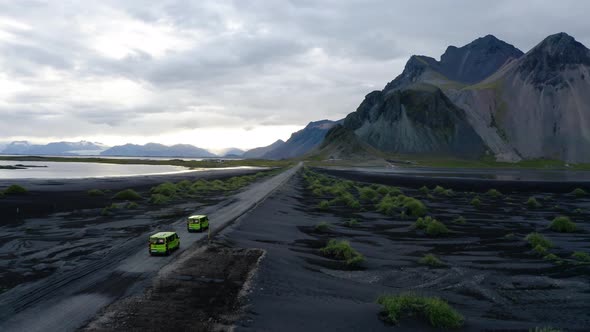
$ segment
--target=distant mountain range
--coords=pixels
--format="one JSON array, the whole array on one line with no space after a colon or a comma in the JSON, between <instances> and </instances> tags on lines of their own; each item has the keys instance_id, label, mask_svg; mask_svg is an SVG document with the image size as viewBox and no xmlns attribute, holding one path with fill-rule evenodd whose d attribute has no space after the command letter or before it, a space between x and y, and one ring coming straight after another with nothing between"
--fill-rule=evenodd
<instances>
[{"instance_id":1,"label":"distant mountain range","mask_svg":"<svg viewBox=\"0 0 590 332\"><path fill-rule=\"evenodd\" d=\"M590 162L590 74L590 50L563 32L548 37L525 54L513 46L490 35L477 39L461 48L449 46L440 61L424 56L411 56L402 73L381 90L369 93L356 111L346 116L342 127L334 128L335 133L328 133L332 150L352 142L366 152L368 146L378 151L393 154L412 154L452 156L465 158L479 158L487 154L504 161L538 158L558 159L570 162ZM325 153L325 145L315 153Z\"/></svg>"},{"instance_id":2,"label":"distant mountain range","mask_svg":"<svg viewBox=\"0 0 590 332\"><path fill-rule=\"evenodd\" d=\"M192 145L184 144L179 144L170 146L154 143L149 143L144 145L128 144L112 147L100 153L101 156L121 156L144 157L174 157L197 158L216 157L216 155L204 149L196 147Z\"/></svg>"},{"instance_id":3,"label":"distant mountain range","mask_svg":"<svg viewBox=\"0 0 590 332\"><path fill-rule=\"evenodd\" d=\"M55 142L44 145L32 144L26 141L15 141L6 145L0 152L4 154L31 155L97 155L108 147L102 144L84 141L76 142Z\"/></svg>"}]
</instances>

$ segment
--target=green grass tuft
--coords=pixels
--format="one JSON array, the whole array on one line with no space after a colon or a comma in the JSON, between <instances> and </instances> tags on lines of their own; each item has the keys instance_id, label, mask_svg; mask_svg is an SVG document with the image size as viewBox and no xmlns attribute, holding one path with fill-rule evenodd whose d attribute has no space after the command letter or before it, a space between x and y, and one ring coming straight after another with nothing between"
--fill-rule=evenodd
<instances>
[{"instance_id":1,"label":"green grass tuft","mask_svg":"<svg viewBox=\"0 0 590 332\"><path fill-rule=\"evenodd\" d=\"M534 248L538 246L548 249L553 247L553 243L542 235L536 232L535 232L528 234L525 238L525 239L529 244L530 246Z\"/></svg>"},{"instance_id":2,"label":"green grass tuft","mask_svg":"<svg viewBox=\"0 0 590 332\"><path fill-rule=\"evenodd\" d=\"M358 225L359 225L359 223L357 219L353 218L349 219L350 220L345 221L344 225L347 227L354 227Z\"/></svg>"},{"instance_id":3,"label":"green grass tuft","mask_svg":"<svg viewBox=\"0 0 590 332\"><path fill-rule=\"evenodd\" d=\"M553 231L570 233L576 231L576 224L570 220L570 218L566 216L559 216L555 218L554 218L550 226L550 230L551 228Z\"/></svg>"},{"instance_id":4,"label":"green grass tuft","mask_svg":"<svg viewBox=\"0 0 590 332\"><path fill-rule=\"evenodd\" d=\"M23 187L19 185L13 184L6 189L4 190L4 194L7 195L18 195L27 193L27 190Z\"/></svg>"},{"instance_id":5,"label":"green grass tuft","mask_svg":"<svg viewBox=\"0 0 590 332\"><path fill-rule=\"evenodd\" d=\"M329 231L331 227L330 224L324 221L323 221L319 223L314 227L314 229L317 233L318 232L324 233Z\"/></svg>"},{"instance_id":6,"label":"green grass tuft","mask_svg":"<svg viewBox=\"0 0 590 332\"><path fill-rule=\"evenodd\" d=\"M581 252L577 251L579 252L575 252L572 254L572 258L581 263L590 263L590 254L589 254L585 252Z\"/></svg>"},{"instance_id":7,"label":"green grass tuft","mask_svg":"<svg viewBox=\"0 0 590 332\"><path fill-rule=\"evenodd\" d=\"M444 235L448 234L449 232L448 228L442 223L435 219L429 216L422 218L418 218L414 224L417 229L424 229L427 234L431 236L435 236Z\"/></svg>"},{"instance_id":8,"label":"green grass tuft","mask_svg":"<svg viewBox=\"0 0 590 332\"><path fill-rule=\"evenodd\" d=\"M332 239L328 243L325 247L321 248L320 251L325 256L344 261L347 265L352 267L360 265L364 261L364 257L357 251L351 246L349 242L344 240L340 241Z\"/></svg>"},{"instance_id":9,"label":"green grass tuft","mask_svg":"<svg viewBox=\"0 0 590 332\"><path fill-rule=\"evenodd\" d=\"M323 210L329 210L330 208L330 202L326 200L322 200L318 205L318 209Z\"/></svg>"},{"instance_id":10,"label":"green grass tuft","mask_svg":"<svg viewBox=\"0 0 590 332\"><path fill-rule=\"evenodd\" d=\"M587 196L587 192L583 189L579 188L576 188L569 194L574 195L577 197L580 197Z\"/></svg>"},{"instance_id":11,"label":"green grass tuft","mask_svg":"<svg viewBox=\"0 0 590 332\"><path fill-rule=\"evenodd\" d=\"M103 196L105 195L104 191L97 189L90 189L92 190L88 190L87 194L90 196Z\"/></svg>"},{"instance_id":12,"label":"green grass tuft","mask_svg":"<svg viewBox=\"0 0 590 332\"><path fill-rule=\"evenodd\" d=\"M502 196L502 193L495 189L491 189L485 194L487 195L494 198L497 198Z\"/></svg>"},{"instance_id":13,"label":"green grass tuft","mask_svg":"<svg viewBox=\"0 0 590 332\"><path fill-rule=\"evenodd\" d=\"M481 201L478 196L477 196L473 198L470 202L471 205L477 208L481 205Z\"/></svg>"},{"instance_id":14,"label":"green grass tuft","mask_svg":"<svg viewBox=\"0 0 590 332\"><path fill-rule=\"evenodd\" d=\"M466 219L462 216L460 216L458 217L452 221L453 223L460 224L464 224L466 223Z\"/></svg>"},{"instance_id":15,"label":"green grass tuft","mask_svg":"<svg viewBox=\"0 0 590 332\"><path fill-rule=\"evenodd\" d=\"M436 297L423 297L408 293L398 295L389 295L380 297L377 302L383 306L383 312L386 320L392 323L398 323L401 318L406 317L420 317L426 319L433 327L446 329L453 328L458 328L462 326L464 322L463 316L456 311L445 301Z\"/></svg>"},{"instance_id":16,"label":"green grass tuft","mask_svg":"<svg viewBox=\"0 0 590 332\"><path fill-rule=\"evenodd\" d=\"M544 256L548 254L548 252L547 248L546 248L541 245L537 245L533 248L533 252L534 251L541 256Z\"/></svg>"},{"instance_id":17,"label":"green grass tuft","mask_svg":"<svg viewBox=\"0 0 590 332\"><path fill-rule=\"evenodd\" d=\"M531 196L527 201L526 203L529 208L538 208L542 206L537 200L535 197Z\"/></svg>"},{"instance_id":18,"label":"green grass tuft","mask_svg":"<svg viewBox=\"0 0 590 332\"><path fill-rule=\"evenodd\" d=\"M419 188L419 191L424 194L427 195L425 194L429 194L429 188L425 186L421 186L423 187Z\"/></svg>"},{"instance_id":19,"label":"green grass tuft","mask_svg":"<svg viewBox=\"0 0 590 332\"><path fill-rule=\"evenodd\" d=\"M140 206L135 202L128 202L125 207L127 209L136 209Z\"/></svg>"},{"instance_id":20,"label":"green grass tuft","mask_svg":"<svg viewBox=\"0 0 590 332\"><path fill-rule=\"evenodd\" d=\"M370 202L374 202L378 200L380 195L378 191L370 187L363 187L358 189L359 195L359 197L361 201Z\"/></svg>"},{"instance_id":21,"label":"green grass tuft","mask_svg":"<svg viewBox=\"0 0 590 332\"><path fill-rule=\"evenodd\" d=\"M445 190L445 188L441 186L439 186L437 185L433 190L434 193L437 194L442 194Z\"/></svg>"},{"instance_id":22,"label":"green grass tuft","mask_svg":"<svg viewBox=\"0 0 590 332\"><path fill-rule=\"evenodd\" d=\"M445 264L433 254L427 254L423 256L419 261L420 264L427 265L433 267L440 267L445 266Z\"/></svg>"},{"instance_id":23,"label":"green grass tuft","mask_svg":"<svg viewBox=\"0 0 590 332\"><path fill-rule=\"evenodd\" d=\"M165 195L159 194L152 194L150 198L150 202L151 204L160 205L167 204L171 199L171 197Z\"/></svg>"},{"instance_id":24,"label":"green grass tuft","mask_svg":"<svg viewBox=\"0 0 590 332\"><path fill-rule=\"evenodd\" d=\"M142 198L135 190L131 189L127 189L116 193L113 197L113 199L120 200L141 200Z\"/></svg>"}]
</instances>

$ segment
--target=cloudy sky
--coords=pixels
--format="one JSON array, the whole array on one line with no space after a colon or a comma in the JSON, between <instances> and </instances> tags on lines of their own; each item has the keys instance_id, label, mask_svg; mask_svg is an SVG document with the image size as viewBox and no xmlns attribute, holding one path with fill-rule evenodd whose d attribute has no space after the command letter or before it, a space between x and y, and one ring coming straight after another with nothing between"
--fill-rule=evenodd
<instances>
[{"instance_id":1,"label":"cloudy sky","mask_svg":"<svg viewBox=\"0 0 590 332\"><path fill-rule=\"evenodd\" d=\"M425 54L438 58L448 45L461 46L480 36L493 34L526 52L549 34L565 31L586 45L590 45L590 32L587 14L590 10L590 1L481 1L301 0L123 1L66 1L0 0L0 141L27 140L40 143L57 140L91 140L110 144L159 142L164 144L187 143L216 150L226 147L250 148L269 144L279 138L285 139L310 121L322 119L338 119L355 110L365 94L383 86L401 72L408 57L413 54Z\"/></svg>"}]
</instances>

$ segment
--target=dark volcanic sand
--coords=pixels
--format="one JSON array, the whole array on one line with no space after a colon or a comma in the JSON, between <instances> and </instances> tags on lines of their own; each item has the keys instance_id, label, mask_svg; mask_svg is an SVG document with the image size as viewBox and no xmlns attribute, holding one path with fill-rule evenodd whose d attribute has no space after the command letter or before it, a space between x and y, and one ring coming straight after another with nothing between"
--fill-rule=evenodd
<instances>
[{"instance_id":1,"label":"dark volcanic sand","mask_svg":"<svg viewBox=\"0 0 590 332\"><path fill-rule=\"evenodd\" d=\"M10 196L0 199L0 222L0 293L21 284L41 279L50 275L59 270L63 272L76 269L79 265L109 255L115 247L145 232L171 223L205 205L210 205L226 198L222 194L181 200L160 206L150 205L147 200L137 201L139 207L135 209L114 209L112 216L101 216L101 209L113 203L126 204L126 202L114 201L111 196L123 189L132 188L147 198L151 187L167 181L177 182L185 179L194 180L202 178L213 179L254 173L260 169L242 169L240 170L219 170L185 173L171 175L63 180L30 180L19 183L30 190L27 194ZM86 192L90 189L111 190L104 196L89 196ZM0 188L8 186L11 181L0 181ZM14 213L19 207L19 214Z\"/></svg>"},{"instance_id":2,"label":"dark volcanic sand","mask_svg":"<svg viewBox=\"0 0 590 332\"><path fill-rule=\"evenodd\" d=\"M497 330L526 331L530 328L550 326L569 331L588 331L590 323L590 265L577 265L570 258L573 251L590 252L590 199L542 192L521 192L503 187L504 196L495 199L481 194L491 188L478 182L471 184L470 189L478 192L483 204L477 209L469 205L474 193L459 192L453 197L436 197L429 199L415 189L422 185L420 179L401 188L404 194L422 199L429 208L429 214L446 224L453 233L446 237L432 238L412 227L414 220L389 217L373 212L354 213L346 208L337 208L338 212L320 212L315 207L322 198L313 197L304 187L302 177L298 174L262 204L220 235L219 241L229 246L240 248L260 248L266 251L247 299L246 315L237 323L237 331L322 331L345 330L372 331L407 330L436 330L418 319L406 318L396 327L379 320L380 305L374 304L379 295L411 291L418 294L438 296L446 300L466 318L463 331ZM321 256L317 250L332 238L347 240L367 258L361 269L348 270L339 262ZM554 242L555 248L549 250L566 262L560 265L544 260L530 250L523 238L532 231L538 231ZM569 215L579 228L577 233L554 233L547 228L551 218L562 214ZM426 253L433 253L448 265L442 268L432 268L420 265L416 262ZM544 208L528 210L524 203L533 193L542 204ZM332 224L331 232L324 234L314 232L313 227L322 220ZM348 229L343 223L352 217L358 218L360 225ZM468 220L464 225L451 223L459 214ZM371 177L372 182L394 182L388 177ZM584 210L579 215L572 212L577 208ZM510 233L515 233L513 238L503 238Z\"/></svg>"}]
</instances>

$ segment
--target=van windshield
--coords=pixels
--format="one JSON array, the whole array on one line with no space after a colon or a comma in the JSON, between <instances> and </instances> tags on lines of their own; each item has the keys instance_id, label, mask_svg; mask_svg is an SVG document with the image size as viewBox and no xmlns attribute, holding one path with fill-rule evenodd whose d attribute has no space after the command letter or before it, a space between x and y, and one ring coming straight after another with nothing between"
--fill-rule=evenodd
<instances>
[{"instance_id":1,"label":"van windshield","mask_svg":"<svg viewBox=\"0 0 590 332\"><path fill-rule=\"evenodd\" d=\"M165 244L165 240L163 239L158 238L154 238L150 239L150 241L152 244Z\"/></svg>"}]
</instances>

